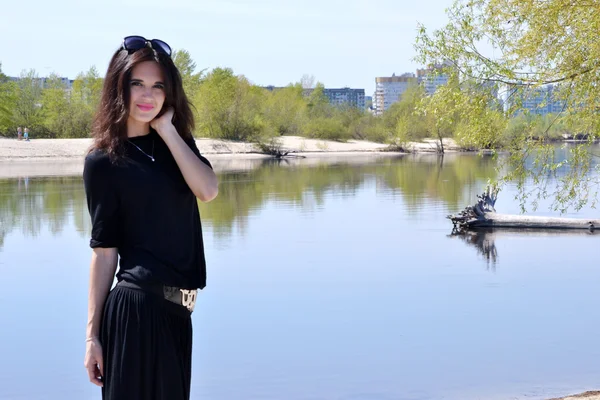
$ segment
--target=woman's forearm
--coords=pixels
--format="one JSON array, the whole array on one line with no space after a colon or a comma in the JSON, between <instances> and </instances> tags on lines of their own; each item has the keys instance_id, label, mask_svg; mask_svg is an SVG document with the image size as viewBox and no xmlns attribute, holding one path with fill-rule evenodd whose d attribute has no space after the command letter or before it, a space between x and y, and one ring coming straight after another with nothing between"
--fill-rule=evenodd
<instances>
[{"instance_id":1,"label":"woman's forearm","mask_svg":"<svg viewBox=\"0 0 600 400\"><path fill-rule=\"evenodd\" d=\"M169 148L186 182L197 198L204 202L208 202L214 199L218 193L218 183L216 175L213 170L206 165L197 157L174 129L168 134L164 134L163 139Z\"/></svg>"},{"instance_id":2,"label":"woman's forearm","mask_svg":"<svg viewBox=\"0 0 600 400\"><path fill-rule=\"evenodd\" d=\"M118 256L118 252L116 248L97 248L93 250L90 268L90 274L88 304L88 320L86 332L86 338L99 337L99 330L104 304L113 281L116 269Z\"/></svg>"}]
</instances>

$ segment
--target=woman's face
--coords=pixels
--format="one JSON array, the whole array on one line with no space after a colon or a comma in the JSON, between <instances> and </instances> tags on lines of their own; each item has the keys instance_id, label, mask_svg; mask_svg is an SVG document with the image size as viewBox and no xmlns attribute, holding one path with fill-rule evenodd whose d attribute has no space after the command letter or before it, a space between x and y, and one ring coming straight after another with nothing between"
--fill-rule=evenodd
<instances>
[{"instance_id":1,"label":"woman's face","mask_svg":"<svg viewBox=\"0 0 600 400\"><path fill-rule=\"evenodd\" d=\"M130 85L129 119L132 119L137 122L148 123L154 119L162 109L165 99L164 80L161 68L158 63L151 61L146 61L135 66L132 71Z\"/></svg>"}]
</instances>

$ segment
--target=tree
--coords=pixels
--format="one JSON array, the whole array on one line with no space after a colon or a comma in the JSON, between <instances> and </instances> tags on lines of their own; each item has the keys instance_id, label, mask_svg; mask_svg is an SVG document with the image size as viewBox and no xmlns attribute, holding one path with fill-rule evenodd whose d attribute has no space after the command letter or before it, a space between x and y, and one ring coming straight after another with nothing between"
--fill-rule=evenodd
<instances>
[{"instance_id":1,"label":"tree","mask_svg":"<svg viewBox=\"0 0 600 400\"><path fill-rule=\"evenodd\" d=\"M66 86L62 81L58 75L54 73L49 76L42 92L42 111L44 126L49 130L51 135L55 137L60 136L66 133L69 120L70 108L69 100L67 97Z\"/></svg>"},{"instance_id":2,"label":"tree","mask_svg":"<svg viewBox=\"0 0 600 400\"><path fill-rule=\"evenodd\" d=\"M196 73L197 64L193 61L189 52L184 49L173 51L172 58L181 75L184 90L189 100L194 99L202 81L203 74L205 70Z\"/></svg>"},{"instance_id":3,"label":"tree","mask_svg":"<svg viewBox=\"0 0 600 400\"><path fill-rule=\"evenodd\" d=\"M332 110L331 106L327 97L324 93L324 85L321 83L317 83L316 87L311 91L308 97L307 101L308 113L310 117L322 117L331 116Z\"/></svg>"},{"instance_id":4,"label":"tree","mask_svg":"<svg viewBox=\"0 0 600 400\"><path fill-rule=\"evenodd\" d=\"M199 131L204 135L232 140L252 140L262 133L265 123L260 113L260 109L264 94L261 88L251 86L246 77L234 75L232 69L216 68L208 74L201 84L195 99L195 103L199 114Z\"/></svg>"},{"instance_id":5,"label":"tree","mask_svg":"<svg viewBox=\"0 0 600 400\"><path fill-rule=\"evenodd\" d=\"M76 101L78 101L93 112L95 112L99 104L103 83L103 78L101 78L95 66L92 66L87 72L78 74L73 83L72 93Z\"/></svg>"},{"instance_id":6,"label":"tree","mask_svg":"<svg viewBox=\"0 0 600 400\"><path fill-rule=\"evenodd\" d=\"M394 103L384 112L383 117L384 125L396 144L405 144L412 141L418 141L426 137L429 133L427 128L422 110L422 104L425 99L425 89L420 85L415 84L410 86L402 95L400 101Z\"/></svg>"},{"instance_id":7,"label":"tree","mask_svg":"<svg viewBox=\"0 0 600 400\"><path fill-rule=\"evenodd\" d=\"M300 84L303 89L311 89L315 88L315 79L314 75L312 75L304 74L300 80Z\"/></svg>"},{"instance_id":8,"label":"tree","mask_svg":"<svg viewBox=\"0 0 600 400\"><path fill-rule=\"evenodd\" d=\"M600 3L581 0L566 1L562 0L457 0L447 11L449 22L442 29L429 33L424 26L420 26L416 46L418 52L417 61L427 65L446 59L461 81L492 82L501 85L507 116L515 115L522 107L518 99L548 84L557 84L556 98L564 103L563 111L548 125L560 122L570 126L577 126L587 134L590 143L600 136L600 73L600 45L593 27L600 26ZM584 178L593 166L591 153L582 146L575 146L565 160L556 160L551 149L543 142L532 140L526 131L513 143L511 160L512 170L505 178L523 181L530 176L537 186L537 197L555 196L554 208L580 207L591 200L595 202L599 180ZM463 108L463 122L475 139L480 127L485 127L487 115ZM567 176L559 179L557 191L546 191L549 177L557 178L556 173L560 165L569 165ZM525 187L521 185L521 199L526 197Z\"/></svg>"},{"instance_id":9,"label":"tree","mask_svg":"<svg viewBox=\"0 0 600 400\"><path fill-rule=\"evenodd\" d=\"M284 88L265 93L266 99L263 105L263 111L266 121L272 128L276 135L298 135L302 133L303 126L305 118L306 102L303 97L303 88L298 84L294 85L290 85Z\"/></svg>"},{"instance_id":10,"label":"tree","mask_svg":"<svg viewBox=\"0 0 600 400\"><path fill-rule=\"evenodd\" d=\"M69 113L68 117L69 123L65 131L62 135L68 137L88 137L91 131L91 126L94 114L97 110L100 99L103 83L103 79L100 77L96 68L93 65L87 72L78 74L76 78L73 82L69 100Z\"/></svg>"},{"instance_id":11,"label":"tree","mask_svg":"<svg viewBox=\"0 0 600 400\"><path fill-rule=\"evenodd\" d=\"M506 120L499 109L499 104L494 94L494 87L487 85L481 85L471 80L467 80L460 83L456 74L452 74L446 84L439 87L426 103L424 110L429 113L430 118L425 119L432 137L436 137L443 153L443 137L453 137L462 147L480 149L493 149L501 145L502 134L506 125ZM475 124L470 123L471 118L479 122Z\"/></svg>"},{"instance_id":12,"label":"tree","mask_svg":"<svg viewBox=\"0 0 600 400\"><path fill-rule=\"evenodd\" d=\"M35 70L23 71L17 85L16 98L15 106L13 110L14 114L14 120L19 126L28 127L33 130L40 130L42 123L41 103L42 91L42 87L41 82Z\"/></svg>"},{"instance_id":13,"label":"tree","mask_svg":"<svg viewBox=\"0 0 600 400\"><path fill-rule=\"evenodd\" d=\"M6 132L12 129L16 125L13 112L16 106L16 97L17 87L15 83L10 81L7 76L2 73L1 64L0 62L0 132Z\"/></svg>"}]
</instances>

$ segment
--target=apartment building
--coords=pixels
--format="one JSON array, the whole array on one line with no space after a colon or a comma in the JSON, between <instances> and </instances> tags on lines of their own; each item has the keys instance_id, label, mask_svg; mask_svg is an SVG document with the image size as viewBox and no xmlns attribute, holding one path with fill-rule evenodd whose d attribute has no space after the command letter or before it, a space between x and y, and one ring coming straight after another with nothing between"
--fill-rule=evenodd
<instances>
[{"instance_id":1,"label":"apartment building","mask_svg":"<svg viewBox=\"0 0 600 400\"><path fill-rule=\"evenodd\" d=\"M375 115L382 115L384 111L388 109L392 104L400 100L403 93L412 85L418 85L418 80L414 73L405 73L397 77L394 73L391 77L376 77L376 88L373 100L373 106L375 111Z\"/></svg>"}]
</instances>

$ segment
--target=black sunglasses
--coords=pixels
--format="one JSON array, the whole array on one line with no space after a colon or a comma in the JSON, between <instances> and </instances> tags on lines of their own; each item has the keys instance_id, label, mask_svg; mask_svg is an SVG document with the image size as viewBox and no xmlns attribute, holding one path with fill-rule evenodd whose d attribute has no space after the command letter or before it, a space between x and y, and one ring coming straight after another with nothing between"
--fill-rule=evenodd
<instances>
[{"instance_id":1,"label":"black sunglasses","mask_svg":"<svg viewBox=\"0 0 600 400\"><path fill-rule=\"evenodd\" d=\"M132 52L134 52L148 46L152 48L156 51L165 54L170 57L172 52L170 46L165 42L159 39L155 39L149 40L143 37L139 36L128 36L123 39L122 49Z\"/></svg>"}]
</instances>

